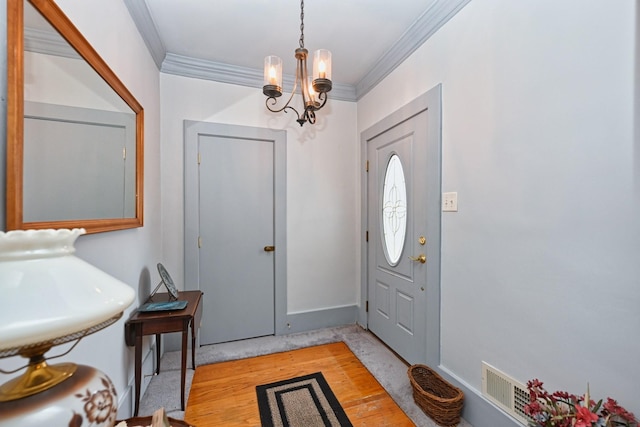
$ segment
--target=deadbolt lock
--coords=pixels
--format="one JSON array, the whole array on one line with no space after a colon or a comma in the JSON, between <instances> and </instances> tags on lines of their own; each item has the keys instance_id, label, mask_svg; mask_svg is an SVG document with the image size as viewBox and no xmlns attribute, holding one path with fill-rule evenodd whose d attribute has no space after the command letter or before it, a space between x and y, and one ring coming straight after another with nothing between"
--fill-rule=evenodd
<instances>
[{"instance_id":1,"label":"deadbolt lock","mask_svg":"<svg viewBox=\"0 0 640 427\"><path fill-rule=\"evenodd\" d=\"M426 238L424 236L420 236L418 240L419 244L421 245L425 245L426 243Z\"/></svg>"}]
</instances>

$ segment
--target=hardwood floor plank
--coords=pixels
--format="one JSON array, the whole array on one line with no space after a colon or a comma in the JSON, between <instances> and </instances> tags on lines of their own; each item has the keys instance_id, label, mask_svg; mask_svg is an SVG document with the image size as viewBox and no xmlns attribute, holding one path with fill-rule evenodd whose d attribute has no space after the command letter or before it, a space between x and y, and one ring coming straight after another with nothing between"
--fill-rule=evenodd
<instances>
[{"instance_id":1,"label":"hardwood floor plank","mask_svg":"<svg viewBox=\"0 0 640 427\"><path fill-rule=\"evenodd\" d=\"M218 427L222 426L235 427L260 426L260 421L255 386L279 381L321 371L354 426L392 426L396 427L415 426L412 422L350 350L344 342L335 343L247 359L200 366L196 369L189 395L185 416L187 422L197 427Z\"/></svg>"}]
</instances>

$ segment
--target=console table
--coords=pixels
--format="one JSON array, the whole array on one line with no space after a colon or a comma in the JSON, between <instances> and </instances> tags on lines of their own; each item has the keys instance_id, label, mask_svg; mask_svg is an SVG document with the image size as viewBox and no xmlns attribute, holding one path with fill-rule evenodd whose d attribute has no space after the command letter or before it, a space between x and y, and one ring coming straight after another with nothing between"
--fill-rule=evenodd
<instances>
[{"instance_id":1,"label":"console table","mask_svg":"<svg viewBox=\"0 0 640 427\"><path fill-rule=\"evenodd\" d=\"M135 404L134 417L138 415L140 396L142 348L142 338L146 335L156 335L156 347L157 363L156 374L160 373L160 361L161 333L182 332L181 389L181 404L183 412L185 408L185 382L187 358L187 338L189 326L191 327L192 366L195 370L195 348L197 331L200 325L202 310L201 297L202 291L184 291L179 293L179 299L188 301L186 308L174 311L144 312L137 311L125 324L125 337L127 345L135 347ZM155 294L153 298L154 302L168 301L168 294Z\"/></svg>"}]
</instances>

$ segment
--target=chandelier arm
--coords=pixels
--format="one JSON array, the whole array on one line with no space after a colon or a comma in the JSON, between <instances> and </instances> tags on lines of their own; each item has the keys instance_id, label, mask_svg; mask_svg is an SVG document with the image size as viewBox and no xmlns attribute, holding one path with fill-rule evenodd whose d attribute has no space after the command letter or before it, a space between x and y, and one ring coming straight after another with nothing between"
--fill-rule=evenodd
<instances>
[{"instance_id":1,"label":"chandelier arm","mask_svg":"<svg viewBox=\"0 0 640 427\"><path fill-rule=\"evenodd\" d=\"M290 106L286 106L283 110L286 114L287 113L286 109L290 109L293 110L298 118L299 120L301 116L300 116L299 112L294 108L295 107Z\"/></svg>"},{"instance_id":2,"label":"chandelier arm","mask_svg":"<svg viewBox=\"0 0 640 427\"><path fill-rule=\"evenodd\" d=\"M310 107L305 110L305 116L307 120L308 120L310 124L315 124L316 120L315 109Z\"/></svg>"},{"instance_id":3,"label":"chandelier arm","mask_svg":"<svg viewBox=\"0 0 640 427\"><path fill-rule=\"evenodd\" d=\"M275 105L277 103L277 99L274 97L270 97L266 99L265 104L268 110L275 113L281 112L287 108L289 103L288 101L285 105L278 109L274 109L269 105L269 101L272 100L271 105Z\"/></svg>"},{"instance_id":4,"label":"chandelier arm","mask_svg":"<svg viewBox=\"0 0 640 427\"><path fill-rule=\"evenodd\" d=\"M265 104L268 110L275 113L281 112L285 110L289 105L292 100L294 95L297 88L297 79L296 79L289 98L285 104L279 109L272 109L269 105L269 100L274 100L271 104L275 106L276 102L277 104L277 99L274 97L268 97L265 102ZM298 116L299 118L299 115L296 110L292 107L288 107L294 110Z\"/></svg>"},{"instance_id":5,"label":"chandelier arm","mask_svg":"<svg viewBox=\"0 0 640 427\"><path fill-rule=\"evenodd\" d=\"M272 97L268 97L265 103L267 109L272 112L276 113L281 112L287 113L286 109L290 109L294 111L298 119L297 118L298 123L301 120L306 121L302 119L305 117L301 117L299 112L293 107L289 105L289 101L281 108L276 110L272 109L269 105L269 100L273 100L272 104L273 104L277 103L276 98Z\"/></svg>"},{"instance_id":6,"label":"chandelier arm","mask_svg":"<svg viewBox=\"0 0 640 427\"><path fill-rule=\"evenodd\" d=\"M321 93L318 95L318 99L321 101L322 101L320 105L314 108L314 111L317 111L324 107L328 99L328 97L326 93Z\"/></svg>"}]
</instances>

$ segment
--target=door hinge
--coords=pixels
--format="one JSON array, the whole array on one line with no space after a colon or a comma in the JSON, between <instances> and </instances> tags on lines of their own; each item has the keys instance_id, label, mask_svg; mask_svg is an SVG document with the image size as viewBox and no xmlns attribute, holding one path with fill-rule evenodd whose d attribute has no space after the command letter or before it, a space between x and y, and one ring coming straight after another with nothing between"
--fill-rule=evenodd
<instances>
[{"instance_id":1,"label":"door hinge","mask_svg":"<svg viewBox=\"0 0 640 427\"><path fill-rule=\"evenodd\" d=\"M369 310L369 303L367 300L365 306L365 310L368 314Z\"/></svg>"},{"instance_id":2,"label":"door hinge","mask_svg":"<svg viewBox=\"0 0 640 427\"><path fill-rule=\"evenodd\" d=\"M123 147L123 154L122 152L123 156L123 160L126 160L126 147Z\"/></svg>"},{"instance_id":3,"label":"door hinge","mask_svg":"<svg viewBox=\"0 0 640 427\"><path fill-rule=\"evenodd\" d=\"M365 166L365 171L368 172L369 172L369 162L367 159Z\"/></svg>"},{"instance_id":4,"label":"door hinge","mask_svg":"<svg viewBox=\"0 0 640 427\"><path fill-rule=\"evenodd\" d=\"M369 233L367 229L366 233L366 237L365 238L367 243L369 240Z\"/></svg>"},{"instance_id":5,"label":"door hinge","mask_svg":"<svg viewBox=\"0 0 640 427\"><path fill-rule=\"evenodd\" d=\"M198 248L201 248L202 246L202 239L199 235L198 240Z\"/></svg>"},{"instance_id":6,"label":"door hinge","mask_svg":"<svg viewBox=\"0 0 640 427\"><path fill-rule=\"evenodd\" d=\"M197 162L198 165L202 164L201 163L201 155L202 154L198 153Z\"/></svg>"}]
</instances>

